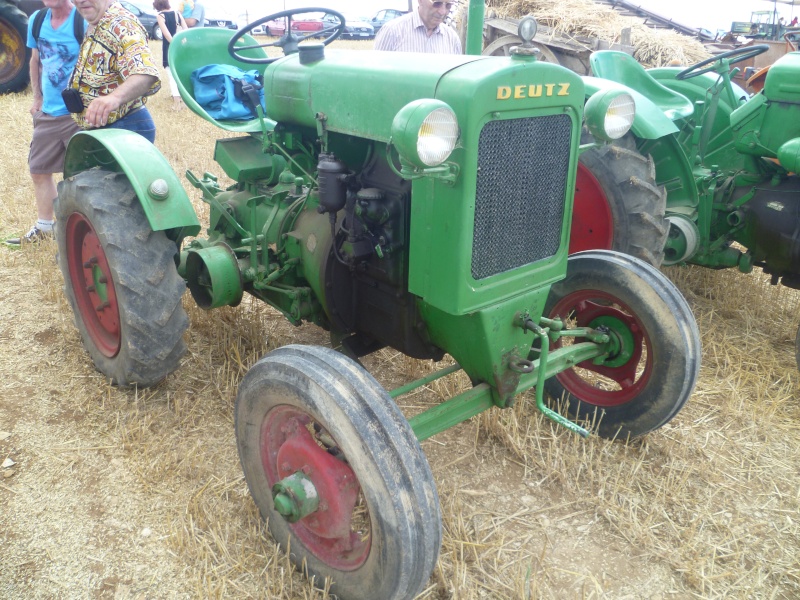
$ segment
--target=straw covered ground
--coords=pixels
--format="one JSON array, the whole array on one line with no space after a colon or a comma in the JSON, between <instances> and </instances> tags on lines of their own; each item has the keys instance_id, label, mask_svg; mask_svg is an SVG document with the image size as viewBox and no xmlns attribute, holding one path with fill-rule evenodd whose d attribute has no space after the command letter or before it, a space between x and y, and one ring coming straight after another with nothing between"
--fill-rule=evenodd
<instances>
[{"instance_id":1,"label":"straw covered ground","mask_svg":"<svg viewBox=\"0 0 800 600\"><path fill-rule=\"evenodd\" d=\"M689 300L702 332L703 364L699 386L683 411L666 427L631 443L579 438L542 419L526 397L511 411L487 413L423 443L438 487L444 520L444 540L438 565L422 597L427 600L502 598L594 598L623 599L746 598L787 599L800 597L800 406L793 340L800 316L797 293L769 286L761 275L677 267L667 272ZM247 300L238 308L204 312L185 299L192 324L186 335L189 351L178 370L153 389L121 390L109 386L94 369L80 344L55 263L54 243L15 250L0 246L0 460L15 463L0 469L0 598L310 598L329 597L297 574L269 536L248 493L238 461L233 431L232 408L239 380L263 353L290 342L328 344L325 333L311 325L293 328L267 306ZM27 231L33 217L32 188L25 165L30 134L29 93L0 97L3 142L0 146L0 237ZM220 132L187 111L174 112L164 90L149 103L158 125L157 145L177 173L221 172L212 161L213 144ZM384 386L391 389L436 368L387 350L370 357L366 364ZM410 415L465 388L464 380L453 376L400 400L401 408ZM203 221L205 212L194 190L186 184Z\"/></svg>"}]
</instances>

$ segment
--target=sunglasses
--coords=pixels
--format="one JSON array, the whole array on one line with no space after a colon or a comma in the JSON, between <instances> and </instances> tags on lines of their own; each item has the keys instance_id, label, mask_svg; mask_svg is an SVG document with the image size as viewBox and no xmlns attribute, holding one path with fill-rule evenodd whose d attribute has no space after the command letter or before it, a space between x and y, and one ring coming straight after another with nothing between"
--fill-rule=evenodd
<instances>
[{"instance_id":1,"label":"sunglasses","mask_svg":"<svg viewBox=\"0 0 800 600\"><path fill-rule=\"evenodd\" d=\"M448 11L452 8L453 4L452 2L433 1L431 4L432 4L433 8L438 9L444 6Z\"/></svg>"}]
</instances>

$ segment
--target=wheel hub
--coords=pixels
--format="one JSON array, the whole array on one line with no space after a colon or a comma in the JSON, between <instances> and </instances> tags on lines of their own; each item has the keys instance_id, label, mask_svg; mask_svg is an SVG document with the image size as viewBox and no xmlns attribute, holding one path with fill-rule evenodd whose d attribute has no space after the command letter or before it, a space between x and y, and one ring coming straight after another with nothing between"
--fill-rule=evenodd
<instances>
[{"instance_id":1,"label":"wheel hub","mask_svg":"<svg viewBox=\"0 0 800 600\"><path fill-rule=\"evenodd\" d=\"M82 214L74 213L69 217L66 228L66 250L70 280L79 313L96 348L105 356L110 358L116 356L121 346L121 334L119 310L110 268L100 240L90 222Z\"/></svg>"},{"instance_id":2,"label":"wheel hub","mask_svg":"<svg viewBox=\"0 0 800 600\"><path fill-rule=\"evenodd\" d=\"M297 419L292 419L285 426L288 437L279 450L277 458L279 472L287 477L273 487L274 498L277 487L282 504L291 496L300 511L296 520L303 519L304 528L323 538L330 539L349 535L351 528L351 518L359 487L352 469L319 446L306 427L299 423ZM315 508L310 510L315 503Z\"/></svg>"},{"instance_id":3,"label":"wheel hub","mask_svg":"<svg viewBox=\"0 0 800 600\"><path fill-rule=\"evenodd\" d=\"M623 307L618 308L618 299L599 291L579 291L567 296L554 307L551 315L570 315L576 327L600 328L607 330L612 340L609 354L598 363L591 360L577 364L578 368L593 372L612 381L619 389L609 390L598 387L573 368L556 376L565 388L579 391L580 397L594 405L608 407L624 404L634 399L649 379L652 368L652 357L647 354L644 366L640 365L649 341L637 318Z\"/></svg>"},{"instance_id":4,"label":"wheel hub","mask_svg":"<svg viewBox=\"0 0 800 600\"><path fill-rule=\"evenodd\" d=\"M357 569L366 561L371 548L372 532L368 507L363 501L360 484L353 470L346 461L336 441L303 410L287 405L281 405L272 409L261 424L260 451L263 469L271 488L275 511L289 523L294 534L310 552L330 566L347 571Z\"/></svg>"}]
</instances>

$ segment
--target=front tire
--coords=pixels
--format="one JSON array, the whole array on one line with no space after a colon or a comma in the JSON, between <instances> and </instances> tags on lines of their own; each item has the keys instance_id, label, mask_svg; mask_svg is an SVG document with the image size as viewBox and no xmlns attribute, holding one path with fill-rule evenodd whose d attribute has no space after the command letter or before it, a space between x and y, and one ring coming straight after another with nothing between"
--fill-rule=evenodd
<instances>
[{"instance_id":1,"label":"front tire","mask_svg":"<svg viewBox=\"0 0 800 600\"><path fill-rule=\"evenodd\" d=\"M669 223L666 218L666 191L655 183L655 163L651 157L642 155L637 151L634 138L629 134L611 144L589 150L581 155L577 174L570 242L570 253L596 249L616 250L636 257L656 267L660 266L664 258L664 248L669 230ZM592 137L585 133L581 143L592 142Z\"/></svg>"},{"instance_id":2,"label":"front tire","mask_svg":"<svg viewBox=\"0 0 800 600\"><path fill-rule=\"evenodd\" d=\"M691 394L699 374L701 351L698 328L690 308L676 287L657 269L628 255L609 251L587 251L569 257L566 278L552 286L543 314L551 318L561 317L568 327L606 328L616 343L616 351L599 365L588 360L549 379L545 389L556 402L564 397L572 419L600 419L596 432L606 438L639 436L663 426L679 412ZM562 338L555 344L568 343L569 338Z\"/></svg>"},{"instance_id":3,"label":"front tire","mask_svg":"<svg viewBox=\"0 0 800 600\"><path fill-rule=\"evenodd\" d=\"M61 182L56 207L56 236L58 244L58 262L65 281L64 291L73 311L83 344L98 370L119 386L151 386L176 369L186 349L182 336L188 325L188 318L181 302L186 283L178 275L174 259L178 247L161 231L153 232L135 193L124 174L91 169Z\"/></svg>"},{"instance_id":4,"label":"front tire","mask_svg":"<svg viewBox=\"0 0 800 600\"><path fill-rule=\"evenodd\" d=\"M290 345L271 352L250 369L239 387L235 408L236 439L244 474L251 494L276 541L289 551L291 560L322 586L329 577L333 594L351 600L412 599L428 581L437 560L442 535L438 496L428 463L406 419L380 385L356 362L328 348ZM276 510L272 492L275 484L296 472L304 472L313 483L321 508L291 523Z\"/></svg>"}]
</instances>

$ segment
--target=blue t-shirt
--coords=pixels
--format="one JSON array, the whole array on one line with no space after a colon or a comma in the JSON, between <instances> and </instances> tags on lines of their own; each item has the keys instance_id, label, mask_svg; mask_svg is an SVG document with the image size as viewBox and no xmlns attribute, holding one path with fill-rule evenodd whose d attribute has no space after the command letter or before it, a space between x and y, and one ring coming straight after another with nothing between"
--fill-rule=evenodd
<instances>
[{"instance_id":1,"label":"blue t-shirt","mask_svg":"<svg viewBox=\"0 0 800 600\"><path fill-rule=\"evenodd\" d=\"M61 96L61 92L67 85L77 60L80 44L75 38L74 27L74 18L82 18L77 15L77 10L73 8L68 19L57 29L53 30L50 16L46 16L42 24L38 42L33 38L32 29L37 11L29 19L27 41L27 47L38 50L42 68L41 83L43 98L42 111L50 116L60 116L69 114Z\"/></svg>"}]
</instances>

